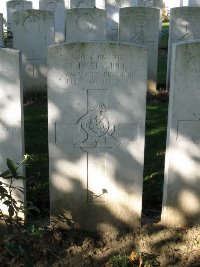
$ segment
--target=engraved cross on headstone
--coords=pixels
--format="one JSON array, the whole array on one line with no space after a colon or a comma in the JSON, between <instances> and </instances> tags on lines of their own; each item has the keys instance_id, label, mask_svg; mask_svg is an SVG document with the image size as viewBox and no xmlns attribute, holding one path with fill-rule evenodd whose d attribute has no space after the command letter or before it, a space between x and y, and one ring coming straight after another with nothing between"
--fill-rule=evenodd
<instances>
[{"instance_id":1,"label":"engraved cross on headstone","mask_svg":"<svg viewBox=\"0 0 200 267\"><path fill-rule=\"evenodd\" d=\"M106 185L102 184L91 188L91 182L95 179L94 165L96 170L97 168L101 174L101 179L103 182L106 176L107 164L107 153L113 149L126 149L126 147L133 143L138 143L139 139L139 123L138 121L115 125L112 120L112 115L108 107L108 89L87 89L87 108L85 113L80 117L76 123L55 123L55 143L59 146L63 146L66 142L64 133L70 132L72 137L72 142L74 149L80 149L86 154L87 162L87 185L86 192L87 194L86 199L87 203L106 203L106 199L109 193L106 189ZM98 161L94 164L96 158Z\"/></svg>"},{"instance_id":2,"label":"engraved cross on headstone","mask_svg":"<svg viewBox=\"0 0 200 267\"><path fill-rule=\"evenodd\" d=\"M33 77L35 76L35 68L36 62L40 61L43 59L39 59L35 58L35 54L33 50L32 53L32 58L28 58L27 57L26 62L31 62L32 65Z\"/></svg>"}]
</instances>

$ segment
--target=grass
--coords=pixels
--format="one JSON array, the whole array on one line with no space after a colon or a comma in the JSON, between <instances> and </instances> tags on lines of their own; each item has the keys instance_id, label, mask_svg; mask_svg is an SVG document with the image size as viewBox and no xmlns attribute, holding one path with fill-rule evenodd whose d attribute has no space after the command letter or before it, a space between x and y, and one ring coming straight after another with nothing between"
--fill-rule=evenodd
<instances>
[{"instance_id":1,"label":"grass","mask_svg":"<svg viewBox=\"0 0 200 267\"><path fill-rule=\"evenodd\" d=\"M160 210L162 201L163 180L164 176L164 165L166 142L167 119L167 115L168 103L147 103L146 124L146 137L144 171L143 199L143 207L144 211L151 209Z\"/></svg>"},{"instance_id":2,"label":"grass","mask_svg":"<svg viewBox=\"0 0 200 267\"><path fill-rule=\"evenodd\" d=\"M169 23L163 23L162 27L162 31L159 48L158 65L158 74L157 72L158 80L158 89L161 90L164 88L165 88L166 79L167 65L167 57L168 43L168 39L169 31L168 33L169 27Z\"/></svg>"},{"instance_id":3,"label":"grass","mask_svg":"<svg viewBox=\"0 0 200 267\"><path fill-rule=\"evenodd\" d=\"M24 107L25 119L25 152L31 156L33 160L26 168L27 184L27 199L34 202L38 208L44 211L44 216L48 214L49 206L49 187L48 158L48 136L47 113L47 105L42 103L27 105Z\"/></svg>"}]
</instances>

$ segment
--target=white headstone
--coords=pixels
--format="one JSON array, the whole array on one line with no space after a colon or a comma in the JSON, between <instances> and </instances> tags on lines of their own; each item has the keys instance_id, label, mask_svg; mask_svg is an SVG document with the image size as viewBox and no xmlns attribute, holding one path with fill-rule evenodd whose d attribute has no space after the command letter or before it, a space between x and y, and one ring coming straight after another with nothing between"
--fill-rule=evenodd
<instances>
[{"instance_id":1,"label":"white headstone","mask_svg":"<svg viewBox=\"0 0 200 267\"><path fill-rule=\"evenodd\" d=\"M45 10L51 11L54 12L55 20L55 43L61 43L65 41L65 4L64 0L40 0L39 4L39 8Z\"/></svg>"},{"instance_id":2,"label":"white headstone","mask_svg":"<svg viewBox=\"0 0 200 267\"><path fill-rule=\"evenodd\" d=\"M151 7L158 8L162 8L163 4L163 0L138 0L138 6L141 7Z\"/></svg>"},{"instance_id":3,"label":"white headstone","mask_svg":"<svg viewBox=\"0 0 200 267\"><path fill-rule=\"evenodd\" d=\"M0 46L3 46L4 45L4 41L2 40L4 40L3 35L3 14L0 13Z\"/></svg>"},{"instance_id":4,"label":"white headstone","mask_svg":"<svg viewBox=\"0 0 200 267\"><path fill-rule=\"evenodd\" d=\"M16 11L30 9L32 9L32 3L31 1L15 0L13 1L9 1L5 4L7 4L7 28L8 32L10 32L11 36L13 33L13 13Z\"/></svg>"},{"instance_id":5,"label":"white headstone","mask_svg":"<svg viewBox=\"0 0 200 267\"><path fill-rule=\"evenodd\" d=\"M145 126L146 87L147 77L147 52L144 47L128 44L92 42L67 44L48 48L48 99L50 176L50 188L51 218L63 227L68 227L74 223L74 226L91 231L106 229L117 229L121 227L132 227L140 225L140 221L142 205L142 196Z\"/></svg>"},{"instance_id":6,"label":"white headstone","mask_svg":"<svg viewBox=\"0 0 200 267\"><path fill-rule=\"evenodd\" d=\"M71 0L70 4L70 8L96 8L105 9L105 0Z\"/></svg>"},{"instance_id":7,"label":"white headstone","mask_svg":"<svg viewBox=\"0 0 200 267\"><path fill-rule=\"evenodd\" d=\"M16 164L22 161L24 154L24 140L23 117L23 99L21 77L21 52L16 50L12 50L7 48L0 48L0 174L8 169L6 162L7 158L12 159ZM24 196L22 192L13 190L13 197L17 200L24 201ZM6 215L8 211L8 207L0 201L0 210L1 208ZM20 186L24 188L22 180L14 181L14 186ZM23 217L22 213L18 215ZM5 180L0 180L5 183ZM23 169L21 173L23 176ZM0 222L0 228L1 226L1 220Z\"/></svg>"},{"instance_id":8,"label":"white headstone","mask_svg":"<svg viewBox=\"0 0 200 267\"><path fill-rule=\"evenodd\" d=\"M86 8L73 8L75 9L70 9L66 11L66 42L88 41L105 41L106 39L106 12L105 10L94 8L96 9Z\"/></svg>"},{"instance_id":9,"label":"white headstone","mask_svg":"<svg viewBox=\"0 0 200 267\"><path fill-rule=\"evenodd\" d=\"M129 42L141 45L147 46L148 54L148 91L155 91L157 83L157 72L158 52L159 32L160 10L155 8L137 7L139 8L126 8L120 9L120 15L119 38L120 41Z\"/></svg>"},{"instance_id":10,"label":"white headstone","mask_svg":"<svg viewBox=\"0 0 200 267\"><path fill-rule=\"evenodd\" d=\"M171 9L170 14L170 20L169 37L168 48L167 79L166 83L169 90L170 84L169 85L170 78L171 55L171 49L172 43L176 43L182 41L190 41L196 39L200 39L200 8L196 7L178 7L180 8L175 8Z\"/></svg>"},{"instance_id":11,"label":"white headstone","mask_svg":"<svg viewBox=\"0 0 200 267\"><path fill-rule=\"evenodd\" d=\"M200 7L200 0L188 0L188 6L199 7Z\"/></svg>"},{"instance_id":12,"label":"white headstone","mask_svg":"<svg viewBox=\"0 0 200 267\"><path fill-rule=\"evenodd\" d=\"M13 46L14 48L22 50L23 54L23 75L24 89L25 91L36 90L45 90L46 84L46 77L47 73L46 62L46 48L50 45L54 44L54 13L49 11L39 10L28 10L26 11L18 11L14 13L14 27L13 29L14 33Z\"/></svg>"},{"instance_id":13,"label":"white headstone","mask_svg":"<svg viewBox=\"0 0 200 267\"><path fill-rule=\"evenodd\" d=\"M105 0L106 5L105 5L107 13L107 40L110 41L118 41L118 37L119 19L119 9L121 8L128 7L137 6L137 2L133 0Z\"/></svg>"},{"instance_id":14,"label":"white headstone","mask_svg":"<svg viewBox=\"0 0 200 267\"><path fill-rule=\"evenodd\" d=\"M186 42L173 45L171 65L171 79L170 96L168 120L168 126L167 145L165 167L164 195L163 200L162 222L165 224L179 226L200 224L200 173L199 169L200 163L200 111L199 107L200 99L200 42Z\"/></svg>"}]
</instances>

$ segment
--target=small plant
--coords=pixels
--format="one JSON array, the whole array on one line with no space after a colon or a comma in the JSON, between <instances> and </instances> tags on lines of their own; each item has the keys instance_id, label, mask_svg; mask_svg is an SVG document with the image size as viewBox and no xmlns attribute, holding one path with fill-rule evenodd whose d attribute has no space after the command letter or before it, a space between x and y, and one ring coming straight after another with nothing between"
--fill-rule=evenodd
<instances>
[{"instance_id":1,"label":"small plant","mask_svg":"<svg viewBox=\"0 0 200 267\"><path fill-rule=\"evenodd\" d=\"M129 256L125 255L121 255L113 256L110 260L111 267L152 267L159 266L157 261L156 261L152 255L150 255L147 253L136 251L132 251L130 255Z\"/></svg>"},{"instance_id":2,"label":"small plant","mask_svg":"<svg viewBox=\"0 0 200 267\"><path fill-rule=\"evenodd\" d=\"M117 256L113 256L110 260L111 266L114 267L127 267L131 266L130 263L129 257L126 255L115 255Z\"/></svg>"},{"instance_id":3,"label":"small plant","mask_svg":"<svg viewBox=\"0 0 200 267\"><path fill-rule=\"evenodd\" d=\"M15 225L16 227L21 219L18 214L24 210L23 204L21 201L17 201L13 196L14 192L19 192L17 193L23 194L23 188L19 186L15 186L14 184L16 180L23 180L24 178L17 173L17 168L18 170L19 166L23 164L24 160L17 166L15 164L12 160L8 159L7 160L7 164L8 170L0 174L1 181L0 182L0 197L1 207L5 207L4 208L0 208L0 220L3 220L6 224L8 226L8 230L14 226ZM7 212L6 214L5 210L7 206Z\"/></svg>"},{"instance_id":4,"label":"small plant","mask_svg":"<svg viewBox=\"0 0 200 267\"><path fill-rule=\"evenodd\" d=\"M166 7L164 3L162 9L162 22L169 22L170 15L170 11L169 8Z\"/></svg>"},{"instance_id":5,"label":"small plant","mask_svg":"<svg viewBox=\"0 0 200 267\"><path fill-rule=\"evenodd\" d=\"M41 237L41 232L33 225L24 224L24 222L20 215L21 213L26 214L28 210L33 209L39 212L37 208L29 202L28 205L21 200L15 200L14 193L19 193L24 194L24 187L16 186L15 182L18 180L23 180L26 178L18 173L18 169L28 162L31 156L25 155L23 159L20 163L16 165L11 159L7 159L7 165L8 169L4 172L0 174L1 181L0 182L0 204L1 202L0 211L0 220L5 223L7 227L8 233L4 240L4 249L5 253L11 257L12 261L12 267L15 263L19 263L29 267L32 266L31 258L33 251L29 249L31 240L34 240ZM2 209L2 206L7 207L7 211Z\"/></svg>"}]
</instances>

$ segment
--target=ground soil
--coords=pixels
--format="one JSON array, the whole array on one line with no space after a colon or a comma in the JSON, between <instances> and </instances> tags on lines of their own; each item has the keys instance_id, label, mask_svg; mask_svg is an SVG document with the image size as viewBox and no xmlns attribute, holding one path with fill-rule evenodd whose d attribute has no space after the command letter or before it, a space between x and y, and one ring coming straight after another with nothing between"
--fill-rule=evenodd
<instances>
[{"instance_id":1,"label":"ground soil","mask_svg":"<svg viewBox=\"0 0 200 267\"><path fill-rule=\"evenodd\" d=\"M10 235L5 238L0 235L0 267L16 266L39 267L112 267L110 260L113 256L120 255L130 255L133 251L141 255L143 262L135 262L135 266L143 267L146 260L150 260L153 265L145 265L149 267L155 266L168 267L172 266L177 267L200 267L200 226L180 228L167 228L160 225L159 220L159 210L156 216L151 213L145 212L143 216L142 227L133 231L127 230L122 230L115 234L90 233L73 229L69 230L61 230L48 226L48 219L39 219L33 223L39 226L41 235L36 231L31 234L23 231L14 235ZM168 98L167 92L162 92L154 96L148 95L148 101L161 102L166 102ZM18 243L19 250L13 252L13 246ZM30 104L35 100L28 98ZM44 102L47 100L44 97Z\"/></svg>"},{"instance_id":2,"label":"ground soil","mask_svg":"<svg viewBox=\"0 0 200 267\"><path fill-rule=\"evenodd\" d=\"M122 230L115 234L108 233L103 235L99 233L91 233L73 229L69 230L63 230L54 228L47 226L40 227L42 235L31 235L25 238L23 233L15 236L11 236L10 239L5 240L0 238L0 267L12 266L45 267L49 266L56 267L112 267L110 260L113 256L120 255L130 255L132 252L142 254L143 264L141 265L136 261L134 266L146 267L157 266L167 267L171 266L182 267L200 267L200 226L180 228L166 228L157 223L148 223L134 230ZM23 248L26 249L26 254L32 264L25 265L24 260L24 255L17 257L12 257L8 252L8 247L6 250L6 243L21 242ZM153 265L144 265L145 260L150 260Z\"/></svg>"}]
</instances>

